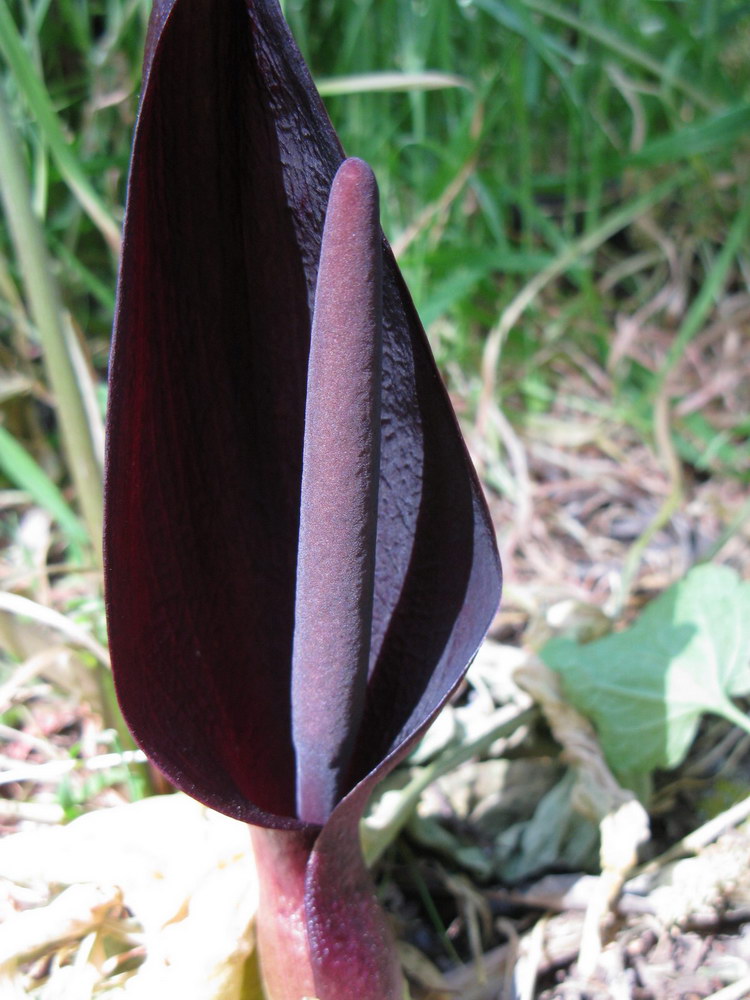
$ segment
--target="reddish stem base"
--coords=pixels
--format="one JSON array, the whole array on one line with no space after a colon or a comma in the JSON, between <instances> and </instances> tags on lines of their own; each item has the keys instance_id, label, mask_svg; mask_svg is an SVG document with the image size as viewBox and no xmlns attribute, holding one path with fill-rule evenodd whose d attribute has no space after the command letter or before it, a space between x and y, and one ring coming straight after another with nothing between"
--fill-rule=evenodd
<instances>
[{"instance_id":1,"label":"reddish stem base","mask_svg":"<svg viewBox=\"0 0 750 1000\"><path fill-rule=\"evenodd\" d=\"M258 917L258 945L264 986L268 1000L300 1000L309 996L318 1000L403 1000L403 983L393 938L386 918L375 897L373 883L361 857L356 824L329 824L316 834L251 827L260 886L260 905Z\"/></svg>"},{"instance_id":2,"label":"reddish stem base","mask_svg":"<svg viewBox=\"0 0 750 1000\"><path fill-rule=\"evenodd\" d=\"M314 837L293 831L281 831L255 827L250 827L259 880L260 896L257 923L258 945L264 989L268 1000L299 1000L303 997L316 997L309 947L305 911L305 872Z\"/></svg>"}]
</instances>

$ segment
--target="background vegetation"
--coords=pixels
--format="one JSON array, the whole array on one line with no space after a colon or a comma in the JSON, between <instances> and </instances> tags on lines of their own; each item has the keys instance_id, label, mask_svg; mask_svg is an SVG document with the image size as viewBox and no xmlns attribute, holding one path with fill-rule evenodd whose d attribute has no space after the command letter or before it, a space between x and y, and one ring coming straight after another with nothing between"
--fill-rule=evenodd
<instances>
[{"instance_id":1,"label":"background vegetation","mask_svg":"<svg viewBox=\"0 0 750 1000\"><path fill-rule=\"evenodd\" d=\"M553 634L586 639L632 623L641 606L702 561L727 563L736 575L704 578L685 605L700 606L717 587L742 619L748 596L736 579L750 575L747 485L750 478L750 5L742 0L397 0L286 0L285 14L322 90L346 151L371 161L382 187L383 222L414 296L489 494L507 576L506 601L491 633L502 645L541 650ZM138 772L78 767L104 750L127 748L108 680L98 558L101 443L118 244L148 2L133 0L0 0L1 177L7 210L0 220L0 645L0 734L5 772L0 820L9 826L59 818L138 795ZM750 684L726 668L717 697L693 706L682 752L668 753L670 703L663 683L661 746L634 777L610 759L614 772L650 802L654 855L748 792L742 707L728 699L747 694ZM446 959L480 953L503 936L484 928L476 945L466 918L450 942L450 904L435 908L406 840L400 860L412 874L404 896L421 899ZM442 849L451 870L513 881L511 867L472 868L460 850L488 848L475 833ZM701 725L689 794L653 769L680 766L704 709L730 717ZM441 748L455 763L486 747L469 724ZM545 867L597 867L590 853L545 855ZM532 743L534 760L557 753L544 724ZM392 843L419 798L411 796L382 844ZM413 828L410 837L431 857L441 844ZM12 771L63 761L57 772ZM520 847L513 872L531 873ZM596 705L580 704L607 731ZM696 772L716 744L725 748ZM700 656L692 674L705 684ZM494 709L508 696L494 692Z\"/></svg>"}]
</instances>

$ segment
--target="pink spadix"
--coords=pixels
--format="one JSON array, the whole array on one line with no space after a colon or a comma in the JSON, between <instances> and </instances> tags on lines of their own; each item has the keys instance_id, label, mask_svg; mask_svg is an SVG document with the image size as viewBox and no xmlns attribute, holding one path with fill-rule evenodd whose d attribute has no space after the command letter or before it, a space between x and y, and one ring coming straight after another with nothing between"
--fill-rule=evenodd
<instances>
[{"instance_id":1,"label":"pink spadix","mask_svg":"<svg viewBox=\"0 0 750 1000\"><path fill-rule=\"evenodd\" d=\"M345 160L334 179L325 221L312 324L305 423L292 675L292 735L296 750L297 815L304 821L323 825L343 793L356 736L362 718L368 674L373 607L380 449L380 400L382 337L382 253L375 179L369 167L358 159Z\"/></svg>"},{"instance_id":2,"label":"pink spadix","mask_svg":"<svg viewBox=\"0 0 750 1000\"><path fill-rule=\"evenodd\" d=\"M110 644L118 696L134 736L159 768L179 787L208 805L252 825L262 890L258 929L269 1000L400 1000L400 977L391 934L359 852L358 824L372 787L407 753L459 682L496 610L500 589L499 565L487 510L413 304L377 222L377 188L366 164L346 159L275 0L154 0L131 165L110 376L106 486L105 573Z\"/></svg>"}]
</instances>

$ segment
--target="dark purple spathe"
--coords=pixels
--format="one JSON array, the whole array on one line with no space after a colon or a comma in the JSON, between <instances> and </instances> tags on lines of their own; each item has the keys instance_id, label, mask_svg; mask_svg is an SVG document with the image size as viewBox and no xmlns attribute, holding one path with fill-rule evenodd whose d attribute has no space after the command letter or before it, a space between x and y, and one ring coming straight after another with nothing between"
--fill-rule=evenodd
<instances>
[{"instance_id":1,"label":"dark purple spathe","mask_svg":"<svg viewBox=\"0 0 750 1000\"><path fill-rule=\"evenodd\" d=\"M314 731L328 727L345 748L333 798L340 798L364 780L367 788L404 753L459 681L495 610L499 595L499 567L486 508L414 308L386 243L382 241L382 349L380 445L376 535L372 608L360 608L362 623L371 617L370 635L361 637L358 656L369 647L367 689L358 681L342 699L311 698L315 683L292 677L295 613L302 629L307 599L298 590L298 552L315 549L315 500L304 501L304 419L325 421L326 399L308 398L308 355L326 206L334 175L343 158L339 144L275 0L157 0L150 30L144 89L133 152L111 374L105 538L108 613L115 678L123 710L139 742L170 779L195 797L239 819L281 828L298 828L296 758L304 773ZM341 703L351 703L359 724L340 718ZM338 281L334 254L325 288ZM314 722L301 721L308 696ZM311 605L321 599L308 582Z\"/></svg>"}]
</instances>

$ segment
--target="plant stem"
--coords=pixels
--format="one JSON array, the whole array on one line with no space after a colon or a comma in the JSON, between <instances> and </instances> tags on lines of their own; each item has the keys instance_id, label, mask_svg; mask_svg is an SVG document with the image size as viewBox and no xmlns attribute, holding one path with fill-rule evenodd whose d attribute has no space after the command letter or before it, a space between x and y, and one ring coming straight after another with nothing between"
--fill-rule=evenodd
<instances>
[{"instance_id":1,"label":"plant stem","mask_svg":"<svg viewBox=\"0 0 750 1000\"><path fill-rule=\"evenodd\" d=\"M364 864L359 842L358 827L361 803L343 803L323 828L310 827L306 832L251 827L260 891L258 918L258 944L263 982L268 1000L300 1000L313 997L319 1000L402 1000L404 985L391 928L376 898L372 879Z\"/></svg>"},{"instance_id":2,"label":"plant stem","mask_svg":"<svg viewBox=\"0 0 750 1000\"><path fill-rule=\"evenodd\" d=\"M102 517L102 473L76 374L73 347L74 333L50 269L42 228L31 207L31 195L20 144L3 94L0 90L0 188L13 241L23 275L27 298L43 346L46 371L56 401L64 448L84 518L97 556L101 561Z\"/></svg>"},{"instance_id":3,"label":"plant stem","mask_svg":"<svg viewBox=\"0 0 750 1000\"><path fill-rule=\"evenodd\" d=\"M294 831L281 831L250 826L259 882L260 896L257 922L258 944L265 995L271 1000L298 1000L303 997L315 997L315 989L309 950L305 912L305 869L312 845L310 836Z\"/></svg>"}]
</instances>

